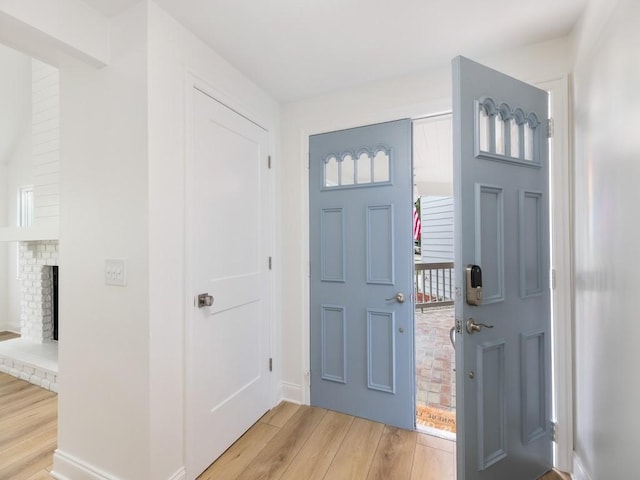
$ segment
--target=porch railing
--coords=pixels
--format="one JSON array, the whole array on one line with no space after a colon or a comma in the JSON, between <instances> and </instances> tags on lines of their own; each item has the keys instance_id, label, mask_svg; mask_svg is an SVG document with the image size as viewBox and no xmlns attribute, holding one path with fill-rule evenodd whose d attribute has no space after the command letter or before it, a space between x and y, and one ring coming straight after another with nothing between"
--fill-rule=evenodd
<instances>
[{"instance_id":1,"label":"porch railing","mask_svg":"<svg viewBox=\"0 0 640 480\"><path fill-rule=\"evenodd\" d=\"M454 305L454 295L455 291L453 270L454 266L454 262L442 262L440 263L416 263L414 274L414 296L416 309L432 308L439 306Z\"/></svg>"}]
</instances>

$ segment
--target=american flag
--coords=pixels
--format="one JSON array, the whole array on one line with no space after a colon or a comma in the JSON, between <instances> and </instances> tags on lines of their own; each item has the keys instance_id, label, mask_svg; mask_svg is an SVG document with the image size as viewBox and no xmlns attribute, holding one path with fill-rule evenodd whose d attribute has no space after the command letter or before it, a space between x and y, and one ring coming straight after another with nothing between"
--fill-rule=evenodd
<instances>
[{"instance_id":1,"label":"american flag","mask_svg":"<svg viewBox=\"0 0 640 480\"><path fill-rule=\"evenodd\" d=\"M415 205L414 204L413 211L413 233L414 239L415 241L420 240L421 234L421 225L420 216L418 210L417 210Z\"/></svg>"}]
</instances>

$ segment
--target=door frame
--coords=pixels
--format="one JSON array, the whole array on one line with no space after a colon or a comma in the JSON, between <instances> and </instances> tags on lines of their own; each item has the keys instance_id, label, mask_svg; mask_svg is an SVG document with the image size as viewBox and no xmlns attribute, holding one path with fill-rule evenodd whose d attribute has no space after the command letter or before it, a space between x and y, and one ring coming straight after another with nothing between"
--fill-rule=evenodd
<instances>
[{"instance_id":1,"label":"door frame","mask_svg":"<svg viewBox=\"0 0 640 480\"><path fill-rule=\"evenodd\" d=\"M553 392L553 415L557 425L557 441L554 445L554 467L566 472L573 472L573 379L572 326L572 293L573 277L571 272L573 236L572 223L573 214L571 200L573 187L570 175L568 105L568 80L566 76L545 81L534 82L534 85L551 92L551 114L554 120L554 135L550 154L551 196L551 258L555 288L552 292ZM408 118L414 119L450 113L452 109L451 99L440 99L433 101L397 108L364 113L356 111L352 118L341 117L328 123L306 125L299 130L300 146L300 158L309 159L309 136L322 133ZM309 263L310 259L309 242L309 164L300 182L305 208L301 208L302 226L301 239L306 270L303 274L305 280L301 316L304 320L302 326L302 377L299 384L302 388L302 403L310 404L310 284Z\"/></svg>"},{"instance_id":2,"label":"door frame","mask_svg":"<svg viewBox=\"0 0 640 480\"><path fill-rule=\"evenodd\" d=\"M183 404L184 432L183 455L187 477L192 475L188 452L190 443L194 438L190 428L187 395L188 395L190 378L188 368L190 360L192 325L191 320L194 314L194 296L196 292L192 264L194 260L191 248L191 240L188 235L195 220L189 215L188 206L191 196L189 192L190 180L188 166L193 160L194 150L192 138L195 126L193 121L194 105L194 90L198 90L264 130L268 133L270 156L274 150L274 139L273 132L258 120L259 116L245 109L239 101L219 91L195 72L188 70L185 74L184 90L185 100L184 122L185 131L184 188L183 194L185 239L183 256L184 260L184 328L183 333L184 355L182 359L183 369L183 384L184 400ZM279 345L277 339L278 331L275 319L277 311L276 285L279 281L278 268L271 272L272 276L269 291L270 303L268 324L270 351L270 357L277 357ZM269 195L271 202L271 208L266 217L272 226L269 241L272 255L276 248L277 235L275 185L276 172L275 165L272 164L268 182ZM280 399L280 377L278 368L274 368L269 381L269 402L272 408Z\"/></svg>"}]
</instances>

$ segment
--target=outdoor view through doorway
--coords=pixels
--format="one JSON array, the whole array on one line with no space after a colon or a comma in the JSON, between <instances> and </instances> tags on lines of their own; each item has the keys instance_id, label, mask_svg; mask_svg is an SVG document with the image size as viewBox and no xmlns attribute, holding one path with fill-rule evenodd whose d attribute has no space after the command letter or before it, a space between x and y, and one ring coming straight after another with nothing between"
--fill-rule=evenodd
<instances>
[{"instance_id":1,"label":"outdoor view through doorway","mask_svg":"<svg viewBox=\"0 0 640 480\"><path fill-rule=\"evenodd\" d=\"M414 266L415 332L416 404L416 424L419 429L442 437L455 438L456 426L455 352L449 332L454 325L454 294L453 193L452 116L448 114L419 119L413 122L414 210Z\"/></svg>"}]
</instances>

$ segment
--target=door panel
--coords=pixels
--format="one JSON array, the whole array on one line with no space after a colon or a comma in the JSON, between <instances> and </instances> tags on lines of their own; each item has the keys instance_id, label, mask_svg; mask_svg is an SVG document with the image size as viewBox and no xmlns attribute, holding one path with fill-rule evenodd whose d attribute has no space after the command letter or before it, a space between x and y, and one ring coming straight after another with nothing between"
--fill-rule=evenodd
<instances>
[{"instance_id":1,"label":"door panel","mask_svg":"<svg viewBox=\"0 0 640 480\"><path fill-rule=\"evenodd\" d=\"M454 81L454 143L455 267L461 293L456 300L456 365L458 436L458 478L468 480L533 480L552 466L551 421L549 246L548 145L546 126L548 115L547 93L459 56L453 61ZM468 264L482 267L483 301L478 307L465 302L465 268ZM479 331L466 328L470 319L480 324Z\"/></svg>"},{"instance_id":2,"label":"door panel","mask_svg":"<svg viewBox=\"0 0 640 480\"><path fill-rule=\"evenodd\" d=\"M201 308L194 306L187 330L187 461L189 478L194 478L205 469L271 407L269 403L269 375L270 309L269 304L270 278L267 261L270 241L268 172L267 168L268 140L267 132L200 91L194 89L193 128L193 152L187 163L188 272L193 295L208 293L214 297L212 306Z\"/></svg>"},{"instance_id":3,"label":"door panel","mask_svg":"<svg viewBox=\"0 0 640 480\"><path fill-rule=\"evenodd\" d=\"M413 304L411 300L413 261L412 208L411 121L403 120L314 136L310 137L310 176L311 340L311 404L406 428L413 429L415 418L413 359ZM399 303L395 296L401 291L407 300Z\"/></svg>"}]
</instances>

